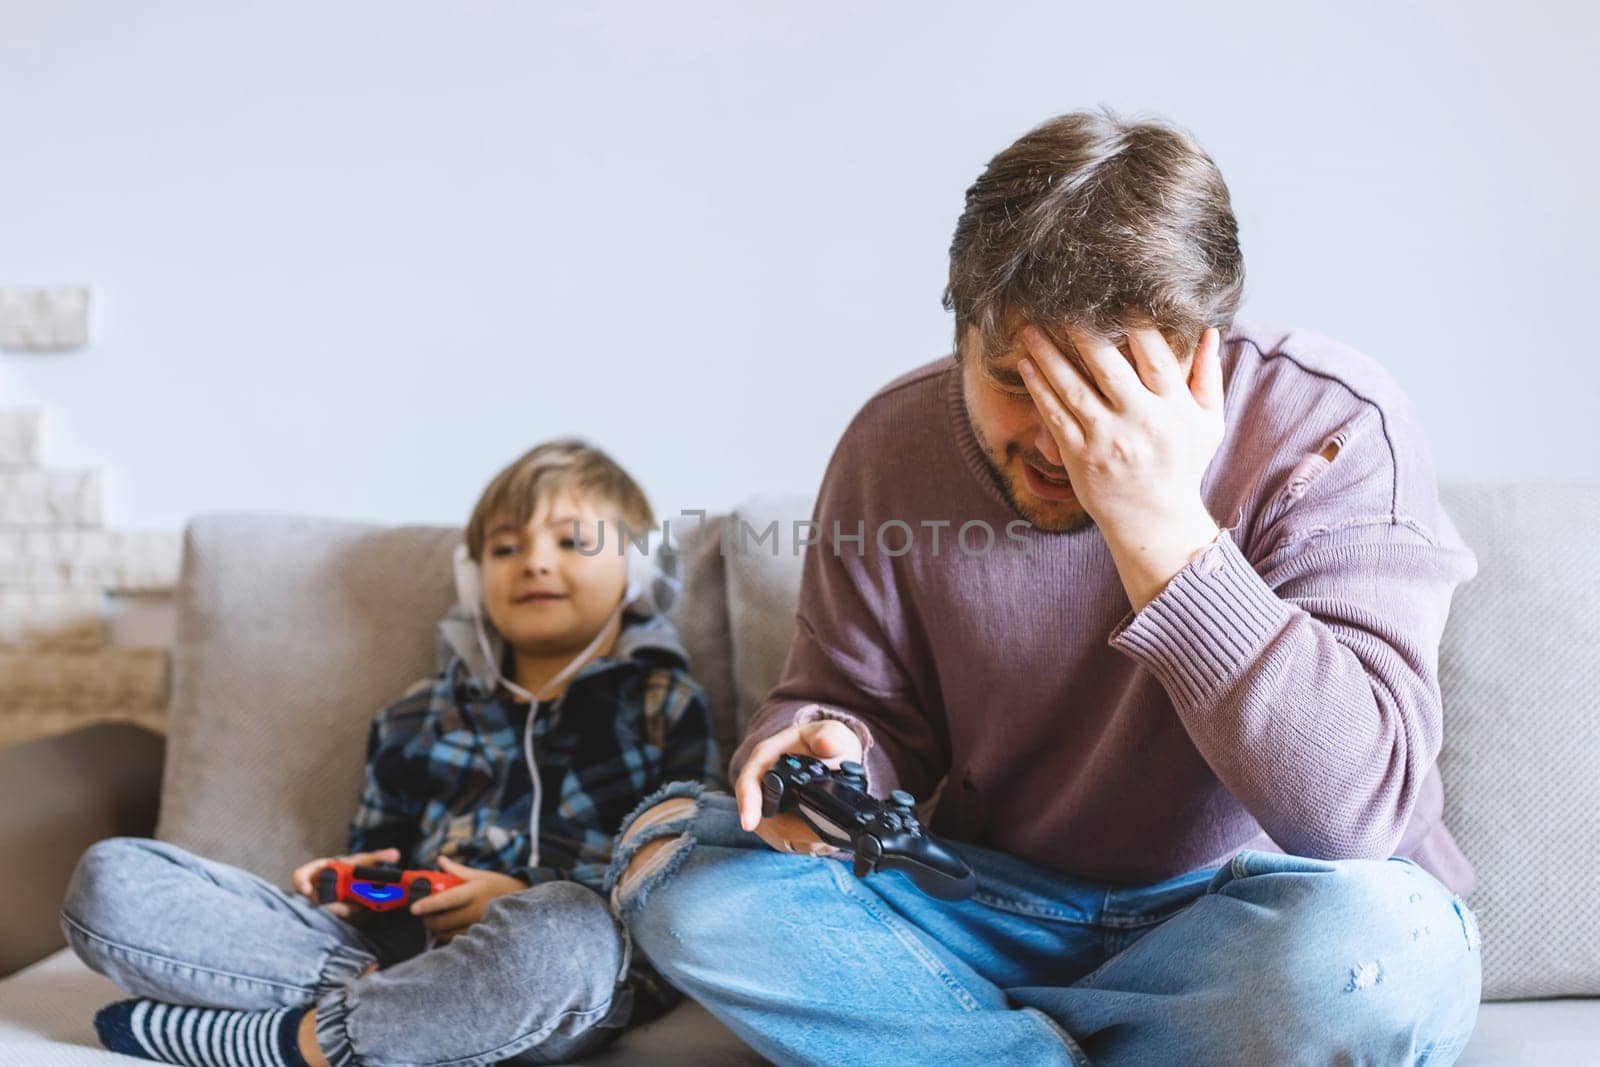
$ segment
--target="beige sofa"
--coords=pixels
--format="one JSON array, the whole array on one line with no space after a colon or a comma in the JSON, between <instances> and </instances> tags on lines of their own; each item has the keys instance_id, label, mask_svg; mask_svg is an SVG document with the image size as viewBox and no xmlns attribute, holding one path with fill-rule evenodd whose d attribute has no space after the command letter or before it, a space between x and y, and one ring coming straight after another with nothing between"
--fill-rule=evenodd
<instances>
[{"instance_id":1,"label":"beige sofa","mask_svg":"<svg viewBox=\"0 0 1600 1067\"><path fill-rule=\"evenodd\" d=\"M187 531L164 771L159 740L132 727L101 727L0 752L0 846L6 850L0 930L0 982L0 1064L40 1067L131 1062L98 1049L89 1020L118 991L59 946L55 907L73 862L89 842L111 834L150 833L280 880L304 857L337 852L358 787L365 726L372 713L435 663L434 625L451 598L448 557L458 531L437 527L392 528L268 514L198 518ZM1486 1001L1463 1064L1600 1064L1600 998L1600 953L1600 589L1600 487L1465 483L1446 487L1446 504L1480 557L1481 575L1458 593L1443 649L1446 818L1481 879L1470 899L1482 922ZM777 674L790 636L801 563L790 542L729 555L718 550L718 535L744 521L756 530L810 516L809 499L755 499L683 539L686 586L673 614L716 709L726 751ZM590 1062L715 1064L760 1061L697 1005L688 1004L630 1034ZM160 817L151 824L151 805L159 781Z\"/></svg>"}]
</instances>

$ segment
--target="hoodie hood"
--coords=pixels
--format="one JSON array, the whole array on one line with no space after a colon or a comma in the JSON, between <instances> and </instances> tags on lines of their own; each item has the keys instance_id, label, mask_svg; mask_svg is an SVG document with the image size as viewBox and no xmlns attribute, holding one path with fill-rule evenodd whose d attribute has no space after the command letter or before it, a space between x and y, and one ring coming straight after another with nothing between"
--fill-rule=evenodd
<instances>
[{"instance_id":1,"label":"hoodie hood","mask_svg":"<svg viewBox=\"0 0 1600 1067\"><path fill-rule=\"evenodd\" d=\"M662 613L643 615L625 608L619 633L610 652L586 665L572 677L575 681L607 661L627 661L643 651L674 658L686 670L689 664L689 657L671 621ZM477 636L475 624L458 602L453 605L438 625L436 647L437 671L444 672L456 658L462 661L472 683L485 693L493 692L497 682ZM498 663L504 661L506 642L486 616L483 625L488 644Z\"/></svg>"}]
</instances>

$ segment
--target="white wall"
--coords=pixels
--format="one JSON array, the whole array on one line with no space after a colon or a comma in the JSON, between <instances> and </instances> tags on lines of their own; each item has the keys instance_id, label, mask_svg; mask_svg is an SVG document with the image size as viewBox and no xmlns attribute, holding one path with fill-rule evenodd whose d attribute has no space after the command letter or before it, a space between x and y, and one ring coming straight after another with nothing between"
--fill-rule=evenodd
<instances>
[{"instance_id":1,"label":"white wall","mask_svg":"<svg viewBox=\"0 0 1600 1067\"><path fill-rule=\"evenodd\" d=\"M728 507L753 490L813 490L841 427L877 384L946 350L950 324L939 305L948 240L966 188L991 155L1042 118L1095 103L1168 117L1194 131L1224 168L1241 222L1249 279L1244 315L1310 325L1363 348L1392 368L1423 412L1446 477L1600 478L1591 429L1600 406L1600 356L1593 347L1596 48L1596 5L1156 3L1129 13L1107 5L755 3L86 2L0 0L0 286L85 281L97 298L91 347L65 356L0 355L0 405L47 409L46 462L107 466L111 525L175 527L204 509L275 509L385 520L461 521L491 471L538 438L580 431L610 448L645 481L660 509Z\"/></svg>"}]
</instances>

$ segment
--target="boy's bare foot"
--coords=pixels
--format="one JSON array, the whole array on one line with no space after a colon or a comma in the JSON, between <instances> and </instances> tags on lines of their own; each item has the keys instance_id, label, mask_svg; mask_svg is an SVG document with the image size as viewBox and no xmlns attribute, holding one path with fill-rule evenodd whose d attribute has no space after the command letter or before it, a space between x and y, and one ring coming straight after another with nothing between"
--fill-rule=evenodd
<instances>
[{"instance_id":1,"label":"boy's bare foot","mask_svg":"<svg viewBox=\"0 0 1600 1067\"><path fill-rule=\"evenodd\" d=\"M315 1034L316 1012L313 1008L303 1016L300 1022L298 1036L299 1052L311 1067L332 1067L317 1042Z\"/></svg>"},{"instance_id":2,"label":"boy's bare foot","mask_svg":"<svg viewBox=\"0 0 1600 1067\"><path fill-rule=\"evenodd\" d=\"M332 1067L317 1042L315 1034L316 1011L313 1007L301 1020L298 1033L298 1041L301 1054L312 1067ZM357 978L365 977L379 969L379 964L375 961L367 966Z\"/></svg>"}]
</instances>

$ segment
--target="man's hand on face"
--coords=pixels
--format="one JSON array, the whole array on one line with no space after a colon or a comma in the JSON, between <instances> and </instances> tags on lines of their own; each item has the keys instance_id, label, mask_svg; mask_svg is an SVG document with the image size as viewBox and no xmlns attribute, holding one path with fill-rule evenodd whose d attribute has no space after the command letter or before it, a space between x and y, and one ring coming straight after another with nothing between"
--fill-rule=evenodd
<instances>
[{"instance_id":1,"label":"man's hand on face","mask_svg":"<svg viewBox=\"0 0 1600 1067\"><path fill-rule=\"evenodd\" d=\"M1072 362L1037 326L1025 326L1021 337L1030 354L1017 366L1044 424L1059 450L1075 496L1106 538L1135 611L1147 604L1199 549L1215 538L1219 530L1199 496L1202 478L1224 435L1220 335L1214 327L1204 330L1187 373L1158 329L1129 321L1125 326L1133 364L1109 341L1069 326L1066 333L1084 366Z\"/></svg>"}]
</instances>

